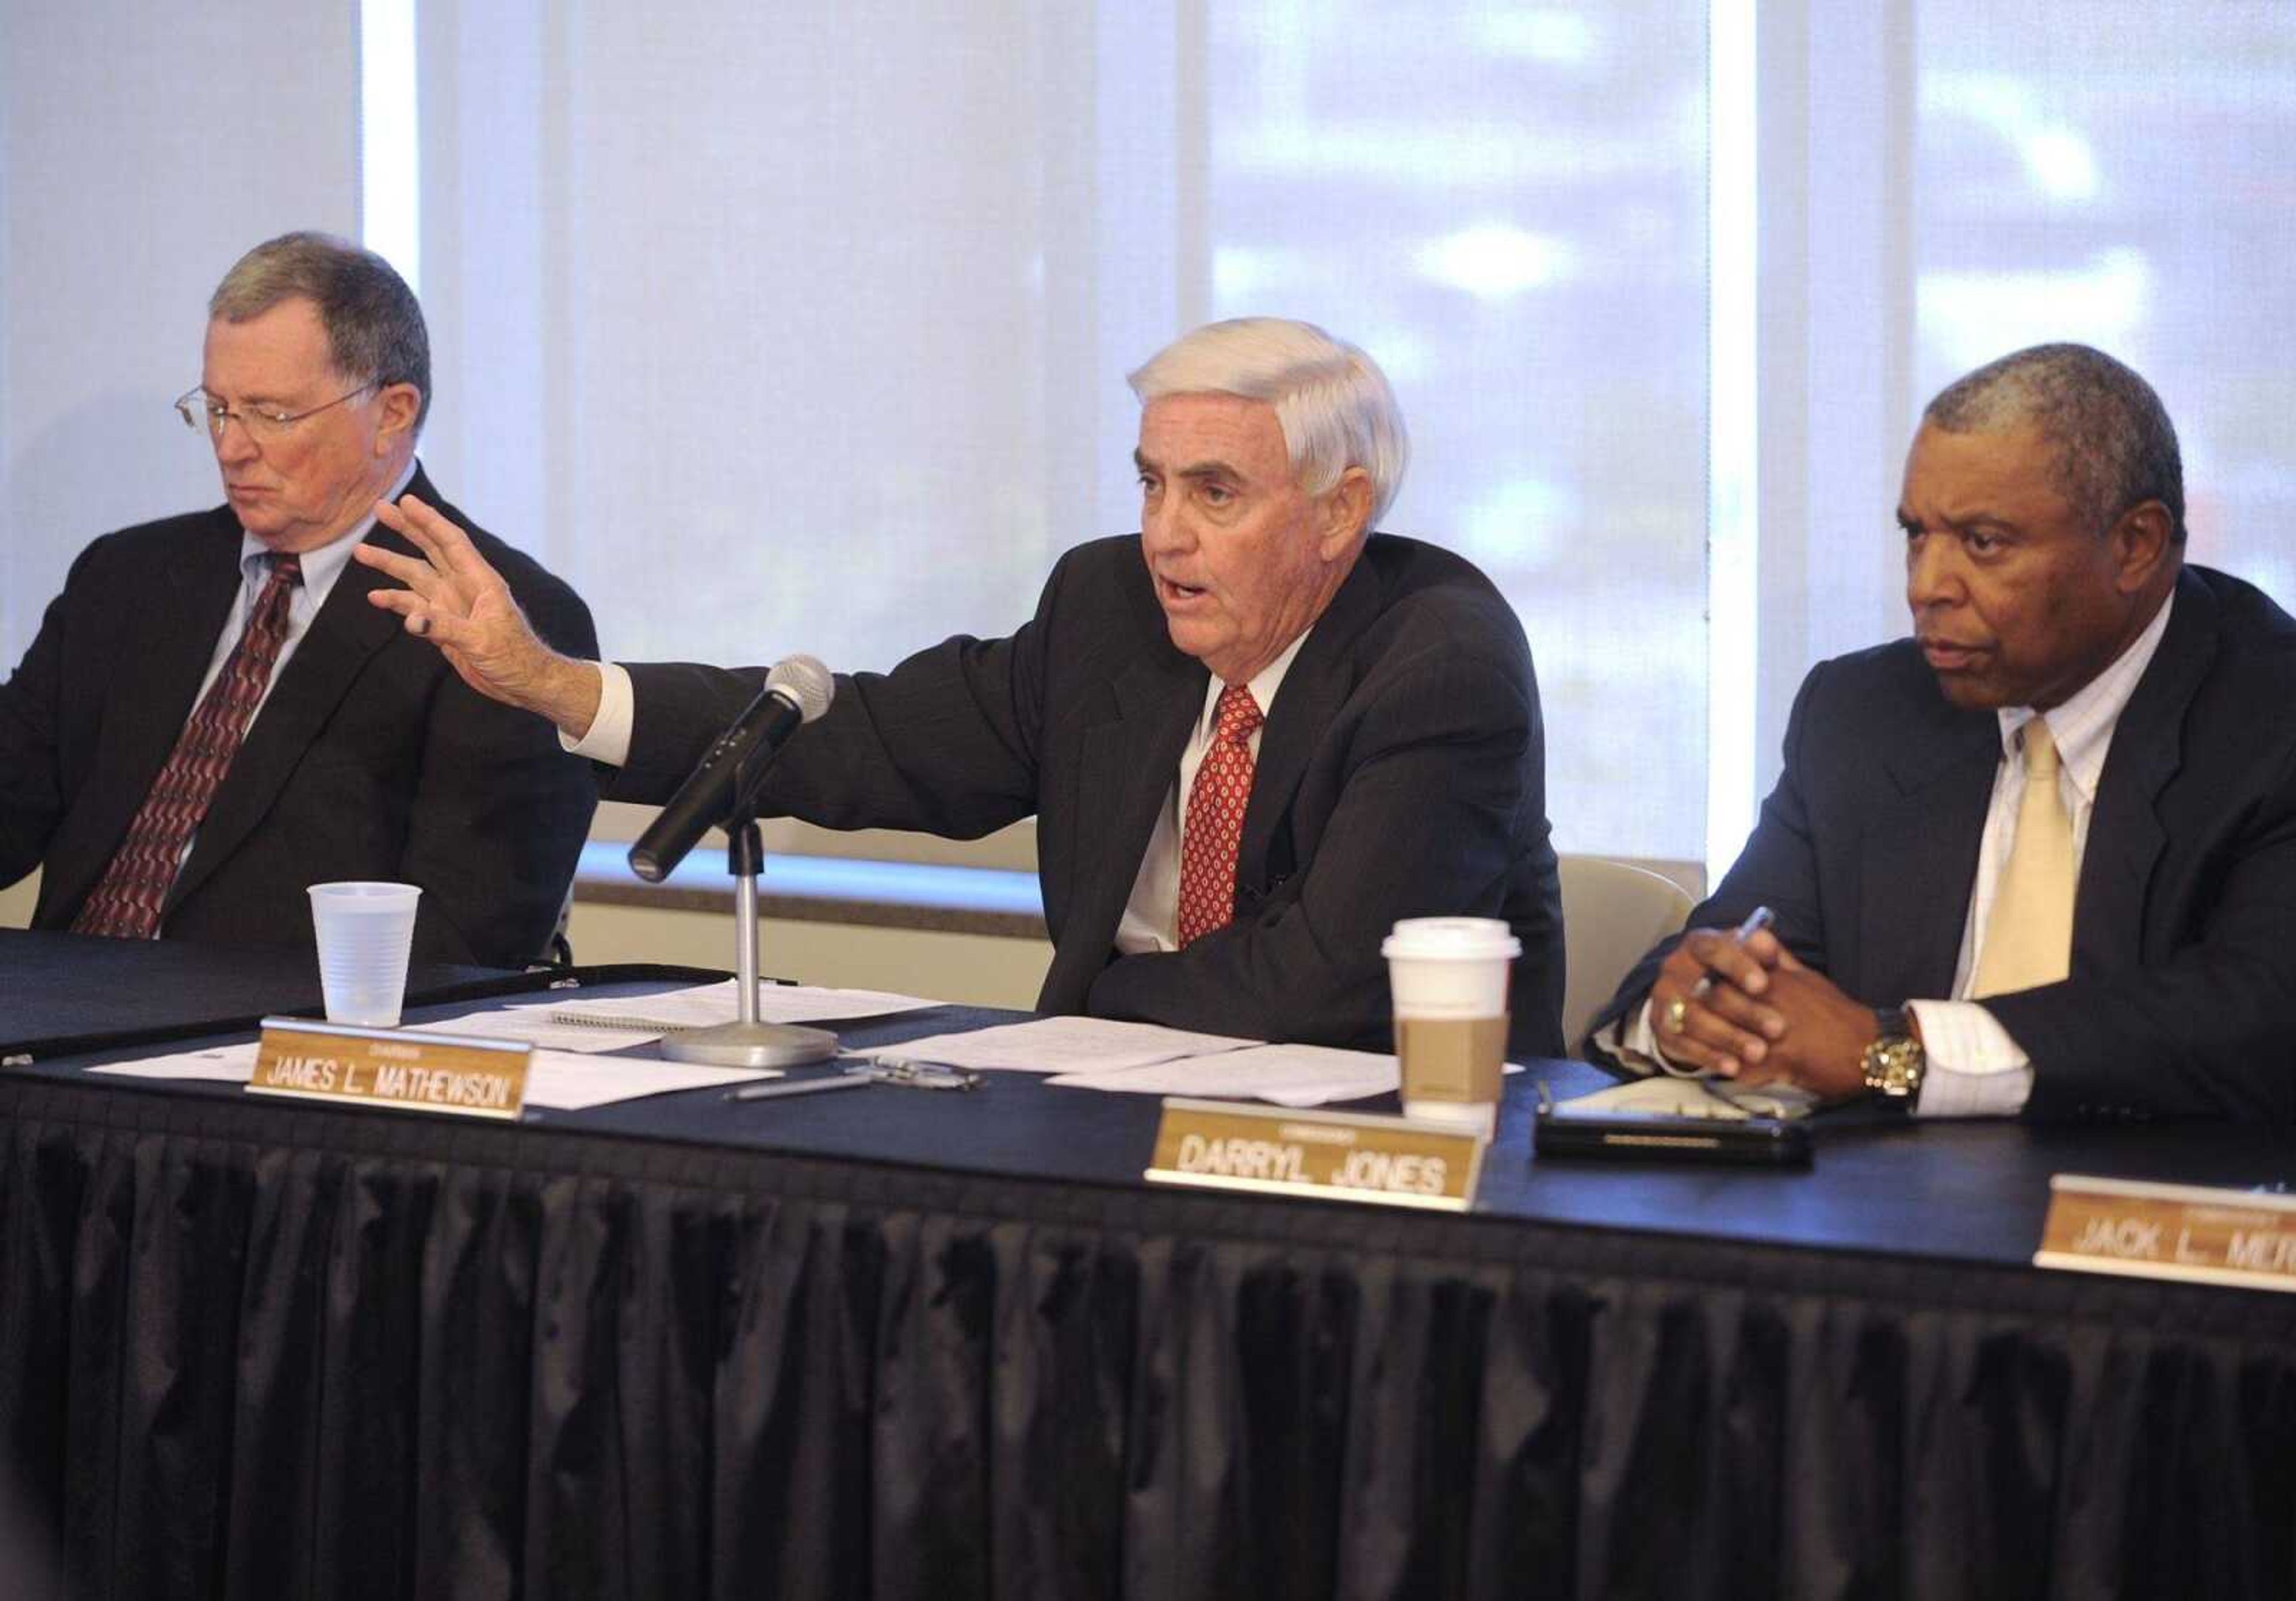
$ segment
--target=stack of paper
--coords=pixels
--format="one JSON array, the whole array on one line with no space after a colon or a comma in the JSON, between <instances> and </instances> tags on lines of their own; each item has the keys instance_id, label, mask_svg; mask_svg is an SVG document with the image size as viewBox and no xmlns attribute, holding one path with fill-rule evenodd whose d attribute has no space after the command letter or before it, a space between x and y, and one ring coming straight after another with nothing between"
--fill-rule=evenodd
<instances>
[{"instance_id":1,"label":"stack of paper","mask_svg":"<svg viewBox=\"0 0 2296 1601\"><path fill-rule=\"evenodd\" d=\"M919 1039L872 1054L885 1062L911 1061L978 1070L1063 1074L1134 1068L1180 1058L1234 1051L1255 1043L1247 1039L1175 1030L1152 1024L1078 1016L1058 1016Z\"/></svg>"},{"instance_id":2,"label":"stack of paper","mask_svg":"<svg viewBox=\"0 0 2296 1601\"><path fill-rule=\"evenodd\" d=\"M1305 1107L1391 1093L1398 1087L1398 1067L1394 1055L1308 1046L1265 1044L1232 1037L1197 1033L1144 1023L1067 1015L917 1039L874 1054L882 1060L925 1062L978 1070L1048 1073L1051 1084L1120 1093L1260 1098L1282 1105Z\"/></svg>"}]
</instances>

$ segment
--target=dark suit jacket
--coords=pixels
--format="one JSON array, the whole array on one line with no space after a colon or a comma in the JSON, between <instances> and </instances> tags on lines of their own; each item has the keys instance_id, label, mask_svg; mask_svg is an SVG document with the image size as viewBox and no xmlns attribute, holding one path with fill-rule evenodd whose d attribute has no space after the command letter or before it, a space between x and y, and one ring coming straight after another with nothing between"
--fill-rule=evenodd
<instances>
[{"instance_id":1,"label":"dark suit jacket","mask_svg":"<svg viewBox=\"0 0 2296 1601\"><path fill-rule=\"evenodd\" d=\"M461 682L434 647L404 635L398 618L367 603L367 592L389 581L355 561L345 569L250 728L168 897L162 937L223 943L307 943L312 937L307 885L335 879L399 880L422 886L414 948L420 958L514 967L544 954L596 800L589 765L564 753L546 724L484 699ZM240 527L226 507L123 530L97 540L78 558L20 666L0 692L0 883L44 868L34 926L67 929L106 866L182 729L226 618L241 595ZM419 469L409 489L468 530L543 634L562 651L596 654L588 610L568 587L443 504ZM407 553L398 537L377 527L370 541Z\"/></svg>"},{"instance_id":2,"label":"dark suit jacket","mask_svg":"<svg viewBox=\"0 0 2296 1601\"><path fill-rule=\"evenodd\" d=\"M1379 942L1399 916L1468 913L1506 919L1525 947L1513 973L1512 1049L1520 1054L1556 1054L1563 966L1558 879L1544 806L1543 733L1529 653L1513 611L1484 577L1456 555L1406 539L1375 534L1289 669L1266 725L1240 845L1235 924L1180 952L1117 957L1112 940L1206 691L1208 669L1172 645L1135 537L1099 541L1070 551L1050 576L1033 619L1009 639L953 638L882 675L840 677L832 710L792 738L766 785L767 809L833 827L890 826L969 838L1036 814L1045 911L1056 949L1038 1008L1146 1020L1259 1038L1387 1047L1390 1004ZM632 666L636 706L631 759L608 792L619 799L663 800L758 688L758 675L681 665Z\"/></svg>"},{"instance_id":3,"label":"dark suit jacket","mask_svg":"<svg viewBox=\"0 0 2296 1601\"><path fill-rule=\"evenodd\" d=\"M2296 1063L2289 1024L2296 1016L2296 623L2254 587L2202 568L2181 573L2168 630L2117 726L2098 787L2077 891L2071 972L2066 981L1982 1001L2033 1061L2030 1115L2205 1114L2284 1121L2296 1116ZM1852 997L1877 1006L1950 995L2000 748L1997 715L1952 708L1910 640L1819 665L1802 686L1788 726L1783 774L1741 858L1689 925L1730 927L1763 902L1776 910L1780 938ZM1599 1029L1644 1000L1671 940L1641 963L1596 1022Z\"/></svg>"}]
</instances>

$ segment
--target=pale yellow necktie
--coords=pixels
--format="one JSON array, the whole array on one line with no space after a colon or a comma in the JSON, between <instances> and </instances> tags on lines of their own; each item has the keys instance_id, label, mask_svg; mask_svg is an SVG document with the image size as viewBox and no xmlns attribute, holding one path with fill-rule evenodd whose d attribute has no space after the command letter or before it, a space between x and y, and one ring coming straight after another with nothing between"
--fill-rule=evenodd
<instances>
[{"instance_id":1,"label":"pale yellow necktie","mask_svg":"<svg viewBox=\"0 0 2296 1601\"><path fill-rule=\"evenodd\" d=\"M2023 740L2024 787L2013 845L2001 874L1970 995L1972 998L2021 990L2062 981L2068 975L2076 883L2071 823L2061 795L2059 756L2045 720L2036 718L2026 725Z\"/></svg>"}]
</instances>

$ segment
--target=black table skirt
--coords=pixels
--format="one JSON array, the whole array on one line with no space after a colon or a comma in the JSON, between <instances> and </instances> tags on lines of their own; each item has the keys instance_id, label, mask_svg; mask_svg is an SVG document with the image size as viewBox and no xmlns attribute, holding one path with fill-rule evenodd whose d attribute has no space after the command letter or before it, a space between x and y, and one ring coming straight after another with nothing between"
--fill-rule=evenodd
<instances>
[{"instance_id":1,"label":"black table skirt","mask_svg":"<svg viewBox=\"0 0 2296 1601\"><path fill-rule=\"evenodd\" d=\"M2260 1596L2296 1591L2296 1298L1652 1234L999 1177L31 1079L0 1082L0 1434L93 1597L513 1597Z\"/></svg>"}]
</instances>

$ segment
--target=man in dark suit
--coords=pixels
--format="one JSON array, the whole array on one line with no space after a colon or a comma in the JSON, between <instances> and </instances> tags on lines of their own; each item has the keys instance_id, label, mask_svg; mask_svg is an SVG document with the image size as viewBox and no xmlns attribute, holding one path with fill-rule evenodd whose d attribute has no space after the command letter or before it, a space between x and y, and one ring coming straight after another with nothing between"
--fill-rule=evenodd
<instances>
[{"instance_id":1,"label":"man in dark suit","mask_svg":"<svg viewBox=\"0 0 2296 1601\"><path fill-rule=\"evenodd\" d=\"M1031 620L1006 639L955 638L883 674L841 678L831 710L792 738L766 785L768 808L832 826L893 825L967 838L1036 814L1045 906L1056 951L1038 1006L1273 1039L1386 1047L1390 1008L1380 942L1397 918L1444 913L1505 918L1522 942L1510 1007L1516 1053L1557 1051L1562 965L1557 871L1544 810L1543 734L1529 649L1505 599L1467 562L1429 546L1369 531L1398 487L1406 454L1401 419L1383 376L1363 353L1302 324L1254 318L1197 330L1132 375L1144 406L1136 461L1144 491L1141 535L1079 546L1055 567ZM381 513L426 548L427 562L361 554L411 587L373 596L434 639L474 686L550 718L583 751L619 768L611 795L661 801L758 689L758 674L691 666L627 667L570 660L538 647L466 545L413 502Z\"/></svg>"},{"instance_id":2,"label":"man in dark suit","mask_svg":"<svg viewBox=\"0 0 2296 1601\"><path fill-rule=\"evenodd\" d=\"M376 497L403 488L437 501L414 453L430 397L427 336L414 296L380 257L323 235L291 234L259 246L233 267L211 300L201 384L177 403L185 421L212 440L228 505L106 535L79 556L21 664L0 692L0 883L43 870L35 927L242 944L309 940L308 884L335 879L392 879L422 886L414 950L424 958L514 966L545 954L595 802L591 770L528 719L476 694L364 598L381 580L348 555L371 532ZM596 648L588 611L567 586L449 510L547 637L569 651ZM410 551L394 533L373 530L376 545Z\"/></svg>"},{"instance_id":3,"label":"man in dark suit","mask_svg":"<svg viewBox=\"0 0 2296 1601\"><path fill-rule=\"evenodd\" d=\"M1784 771L1743 854L1682 937L1651 952L1596 1023L1595 1052L1629 1066L1714 1072L1750 1085L1784 1080L1829 1101L1879 1093L1923 1115L2135 1116L2186 1113L2284 1121L2296 1114L2296 1078L2284 1025L2296 1006L2296 623L2252 586L2184 562L2183 489L2177 438L2159 398L2137 374L2096 350L2060 344L2018 352L1958 381L1931 402L1910 451L1900 507L1915 637L1818 666L1805 681L1788 724ZM1759 905L1775 912L1774 930L1732 937Z\"/></svg>"}]
</instances>

